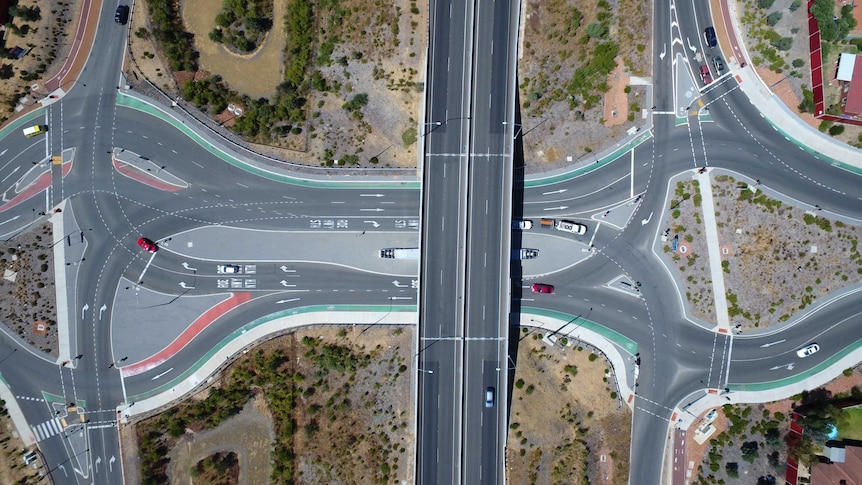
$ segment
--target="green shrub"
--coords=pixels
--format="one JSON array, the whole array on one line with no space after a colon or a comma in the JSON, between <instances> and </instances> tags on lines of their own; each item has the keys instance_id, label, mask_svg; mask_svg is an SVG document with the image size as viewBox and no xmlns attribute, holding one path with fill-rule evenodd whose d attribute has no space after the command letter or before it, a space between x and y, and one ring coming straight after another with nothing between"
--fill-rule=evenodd
<instances>
[{"instance_id":1,"label":"green shrub","mask_svg":"<svg viewBox=\"0 0 862 485\"><path fill-rule=\"evenodd\" d=\"M794 59L792 62L793 67L798 68L803 66L804 65L804 61L801 59Z\"/></svg>"},{"instance_id":2,"label":"green shrub","mask_svg":"<svg viewBox=\"0 0 862 485\"><path fill-rule=\"evenodd\" d=\"M829 135L833 136L837 136L843 133L845 128L843 125L839 124L831 127L830 127L828 131Z\"/></svg>"},{"instance_id":3,"label":"green shrub","mask_svg":"<svg viewBox=\"0 0 862 485\"><path fill-rule=\"evenodd\" d=\"M774 1L775 0L758 0L758 6L762 9L769 9L773 5Z\"/></svg>"},{"instance_id":4,"label":"green shrub","mask_svg":"<svg viewBox=\"0 0 862 485\"><path fill-rule=\"evenodd\" d=\"M794 0L789 7L790 12L794 12L800 8L802 4L802 0Z\"/></svg>"},{"instance_id":5,"label":"green shrub","mask_svg":"<svg viewBox=\"0 0 862 485\"><path fill-rule=\"evenodd\" d=\"M767 16L766 21L767 25L771 26L775 26L780 21L782 17L782 13L779 11L777 11L772 13Z\"/></svg>"}]
</instances>

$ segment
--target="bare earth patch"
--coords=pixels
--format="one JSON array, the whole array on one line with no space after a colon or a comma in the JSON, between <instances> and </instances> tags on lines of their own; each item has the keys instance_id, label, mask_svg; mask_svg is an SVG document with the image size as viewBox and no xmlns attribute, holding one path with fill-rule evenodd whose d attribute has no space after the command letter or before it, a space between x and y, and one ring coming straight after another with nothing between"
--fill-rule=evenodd
<instances>
[{"instance_id":1,"label":"bare earth patch","mask_svg":"<svg viewBox=\"0 0 862 485\"><path fill-rule=\"evenodd\" d=\"M319 71L326 84L326 90L312 90L307 101L308 118L301 134L281 137L265 145L246 143L253 150L284 160L319 166L412 167L417 165L417 134L424 83L422 79L426 46L427 4L409 0L391 0L383 5L363 0L339 1L337 15L320 5L315 7L316 23L327 28L320 30L313 54L313 70ZM196 44L201 53L200 64L206 75L220 75L235 91L265 98L283 81L281 55L284 48L283 15L284 0L276 0L273 27L259 51L245 57L235 54L209 40L206 35L215 26L214 18L221 6L221 2L206 2L208 14L200 15L199 0L186 0L183 16L186 28L196 34ZM139 82L146 78L175 98L179 96L182 73L171 73L150 39L132 35L133 68L129 75ZM360 110L348 110L343 107L357 95L367 95L367 103ZM131 28L148 27L143 8L138 8ZM338 39L328 54L321 54L321 46L333 38ZM213 118L210 114L198 112L192 105L183 104L202 118Z\"/></svg>"},{"instance_id":2,"label":"bare earth patch","mask_svg":"<svg viewBox=\"0 0 862 485\"><path fill-rule=\"evenodd\" d=\"M8 241L0 243L0 310L0 321L13 332L36 349L54 357L58 356L59 350L58 345L53 248L53 232L49 222L34 227Z\"/></svg>"},{"instance_id":3,"label":"bare earth patch","mask_svg":"<svg viewBox=\"0 0 862 485\"><path fill-rule=\"evenodd\" d=\"M218 453L236 453L239 483L257 484L291 480L297 483L390 483L412 479L414 441L411 373L407 367L412 349L412 329L390 328L343 328L317 327L304 329L262 344L244 355L213 379L213 384L173 409L135 424L137 454L124 454L125 467L134 467L138 456L156 453L153 469L140 471L144 480L167 480L167 469L173 483L190 483L190 470L201 460ZM243 411L205 431L201 425L200 416L225 415L219 404L237 393L240 399L250 398ZM256 382L253 376L267 374L277 375L277 382L267 381L246 394L236 383ZM284 467L269 472L276 457ZM121 433L125 448L129 433Z\"/></svg>"},{"instance_id":4,"label":"bare earth patch","mask_svg":"<svg viewBox=\"0 0 862 485\"><path fill-rule=\"evenodd\" d=\"M69 53L72 45L72 38L81 16L82 0L72 0L65 2L50 0L21 0L16 2L19 8L38 8L41 18L37 20L25 20L21 18L13 18L9 25L0 28L5 30L5 42L0 41L5 51L18 46L28 51L21 59L0 58L0 71L11 70L12 76L8 79L4 77L0 85L0 124L14 113L16 108L32 106L48 94L44 88L44 82L58 72ZM69 83L60 87L68 91L73 86ZM32 90L32 86L38 86L37 90Z\"/></svg>"},{"instance_id":5,"label":"bare earth patch","mask_svg":"<svg viewBox=\"0 0 862 485\"><path fill-rule=\"evenodd\" d=\"M1 409L0 416L0 442L2 446L0 450L0 484L4 485L21 484L46 485L51 483L46 474L40 458L25 467L23 457L31 448L25 448L5 408Z\"/></svg>"},{"instance_id":6,"label":"bare earth patch","mask_svg":"<svg viewBox=\"0 0 862 485\"><path fill-rule=\"evenodd\" d=\"M747 189L747 185L727 176L714 176L712 189L716 207L719 243L724 249L722 259L731 325L740 325L742 329L773 326L786 321L798 312L814 304L816 299L862 280L862 257L858 245L860 229L840 222L824 219L820 211L809 212ZM678 183L670 207L679 206L672 212L669 239L664 245L664 252L669 254L672 238L677 234L681 241L689 241L689 251L672 253L673 267L684 284L687 298L693 315L708 322L715 322L708 261L696 180Z\"/></svg>"},{"instance_id":7,"label":"bare earth patch","mask_svg":"<svg viewBox=\"0 0 862 485\"><path fill-rule=\"evenodd\" d=\"M533 483L554 484L626 484L628 479L631 415L629 409L618 402L605 359L579 347L556 345L552 347L540 339L526 338L520 343L515 385L513 389L510 425L507 447L507 482L515 484Z\"/></svg>"},{"instance_id":8,"label":"bare earth patch","mask_svg":"<svg viewBox=\"0 0 862 485\"><path fill-rule=\"evenodd\" d=\"M641 86L632 86L629 93L625 93L629 75L649 76L651 69L649 56L651 13L648 3L631 0L611 0L609 4L614 14L606 37L619 45L618 67L608 78L608 93L600 93L600 101L592 106L580 101L573 106L567 88L577 67L587 60L587 26L597 21L596 2L585 0L558 0L544 1L530 0L525 5L525 18L518 69L526 171L530 173L556 169L577 162L617 143L632 128L644 124L639 111L646 106L646 90Z\"/></svg>"}]
</instances>

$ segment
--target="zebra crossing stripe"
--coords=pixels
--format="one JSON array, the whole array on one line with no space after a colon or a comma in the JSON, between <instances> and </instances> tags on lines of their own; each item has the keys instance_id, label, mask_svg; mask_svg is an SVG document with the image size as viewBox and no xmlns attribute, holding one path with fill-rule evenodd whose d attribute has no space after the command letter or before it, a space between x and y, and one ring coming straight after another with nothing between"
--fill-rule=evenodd
<instances>
[{"instance_id":1,"label":"zebra crossing stripe","mask_svg":"<svg viewBox=\"0 0 862 485\"><path fill-rule=\"evenodd\" d=\"M61 430L56 418L55 418L49 421L54 432L52 434L52 436L60 432Z\"/></svg>"}]
</instances>

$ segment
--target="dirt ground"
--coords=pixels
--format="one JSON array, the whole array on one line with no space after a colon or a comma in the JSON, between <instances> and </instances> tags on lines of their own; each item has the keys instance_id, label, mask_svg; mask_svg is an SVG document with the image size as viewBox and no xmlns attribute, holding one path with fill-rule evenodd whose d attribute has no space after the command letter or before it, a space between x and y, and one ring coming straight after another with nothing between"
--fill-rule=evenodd
<instances>
[{"instance_id":1,"label":"dirt ground","mask_svg":"<svg viewBox=\"0 0 862 485\"><path fill-rule=\"evenodd\" d=\"M183 0L181 4L183 17L187 30L194 35L195 46L200 54L198 61L201 69L208 72L217 73L234 89L253 98L266 98L274 94L276 86L282 81L282 53L286 35L280 20L284 17L286 0L273 0L273 27L268 33L259 48L247 54L240 54L232 52L223 45L209 39L208 34L214 27L214 19L223 6L221 2L209 0Z\"/></svg>"},{"instance_id":2,"label":"dirt ground","mask_svg":"<svg viewBox=\"0 0 862 485\"><path fill-rule=\"evenodd\" d=\"M712 177L720 246L723 254L724 276L732 325L741 325L741 329L773 326L785 321L827 294L862 280L862 258L858 250L859 228L832 222L830 232L804 222L805 210L787 205L771 206L740 200L737 181L727 176ZM694 316L709 322L716 322L701 209L694 204L695 187L692 181L682 182L682 192L691 194L692 198L679 204L679 218L670 218L670 236L664 251L669 254L672 237L679 235L680 248L672 256L679 280L684 281L687 298ZM675 193L675 201L682 198Z\"/></svg>"},{"instance_id":3,"label":"dirt ground","mask_svg":"<svg viewBox=\"0 0 862 485\"><path fill-rule=\"evenodd\" d=\"M28 50L26 55L21 59L0 59L0 67L11 66L14 73L12 78L0 81L0 123L9 118L17 109L34 104L48 94L43 87L44 82L59 71L71 48L71 41L81 15L82 0L59 1L53 0L20 0L16 3L22 7L37 7L40 11L41 19L37 21L26 21L13 18L12 23L20 30L5 28L5 40L1 47L8 49L18 46ZM25 25L29 25L29 31L25 33L19 29ZM33 75L32 79L26 79L28 74ZM70 85L64 85L63 89L69 89ZM38 86L37 90L32 90L32 86ZM27 100L20 100L26 96Z\"/></svg>"},{"instance_id":4,"label":"dirt ground","mask_svg":"<svg viewBox=\"0 0 862 485\"><path fill-rule=\"evenodd\" d=\"M578 65L579 47L587 25L596 21L596 2L587 0L561 0L545 1L531 0L525 3L526 13L518 69L526 171L530 173L561 168L616 144L631 128L644 125L640 110L647 107L646 90L641 86L632 86L625 92L632 75L648 77L651 71L650 57L643 52L651 45L651 8L649 3L632 0L610 0L611 8L615 14L607 37L621 45L616 68L609 76L607 82L610 89L597 106L588 109L582 104L572 109L564 90ZM572 28L572 13L575 9L583 15L578 27Z\"/></svg>"},{"instance_id":5,"label":"dirt ground","mask_svg":"<svg viewBox=\"0 0 862 485\"><path fill-rule=\"evenodd\" d=\"M417 127L424 84L424 55L426 48L427 3L404 0L391 0L383 4L372 4L364 0L345 0L339 3L344 20L332 26L325 13L319 13L318 24L329 26L328 33L341 39L330 56L332 63L318 63L317 68L332 88L326 92L313 92L308 101L308 123L302 135L290 137L264 145L244 143L255 151L281 159L313 165L338 166L341 160L355 157L359 167L411 167L417 164ZM199 77L214 74L222 76L234 90L254 96L265 97L272 93L281 81L281 53L285 42L278 11L284 8L284 0L275 1L276 22L258 52L247 56L236 55L208 40L207 34L214 26L210 17L199 15L199 3L216 12L221 3L185 0L184 19L187 29L196 33L196 44L201 53ZM159 87L177 96L177 84L158 55L152 55L156 48L150 39L141 39L132 35L133 69L129 72L133 80L145 77ZM368 104L355 115L341 107L356 94L368 94ZM132 21L132 30L149 25L141 7ZM198 117L210 117L185 103L187 109L194 110ZM234 139L225 129L213 126ZM250 77L249 72L262 73Z\"/></svg>"},{"instance_id":6,"label":"dirt ground","mask_svg":"<svg viewBox=\"0 0 862 485\"><path fill-rule=\"evenodd\" d=\"M521 342L518 352L518 364L511 399L512 403L507 448L507 482L515 484L539 483L548 484L624 484L628 482L631 412L612 394L617 391L610 380L609 365L605 359L577 346L550 345L540 339L529 336Z\"/></svg>"},{"instance_id":7,"label":"dirt ground","mask_svg":"<svg viewBox=\"0 0 862 485\"><path fill-rule=\"evenodd\" d=\"M279 369L279 375L290 376L299 386L291 416L294 432L289 448L294 457L294 480L298 483L371 483L386 475L389 483L412 479L414 446L412 392L413 381L406 365L412 353L413 330L396 328L342 328L317 327L302 330L267 342L254 349L268 353L280 349L288 357ZM269 391L261 390L241 414L208 431L195 431L195 423L188 423L185 435L176 442L163 437L169 443L171 483L190 483L188 470L199 460L219 451L235 451L239 457L240 483L269 483L270 458L274 443L271 433L273 418L264 399ZM369 355L368 364L357 367L355 372L324 372L309 355L309 347L302 341L306 337L327 344L336 344L351 348L355 353ZM122 434L125 468L140 466L135 450L134 435L147 435L150 423L159 424L154 418L133 425L137 430ZM236 368L247 366L252 351L212 380L217 385ZM179 406L193 406L205 398L209 390L204 390ZM138 471L126 475L126 483L135 483ZM244 475L250 467L256 467L253 477ZM127 449L128 439L134 441Z\"/></svg>"},{"instance_id":8,"label":"dirt ground","mask_svg":"<svg viewBox=\"0 0 862 485\"><path fill-rule=\"evenodd\" d=\"M740 443L734 441L730 446L717 438L728 428L728 420L723 410L718 407L719 415L713 423L717 430L703 445L698 445L693 438L694 428L690 429L686 443L686 463L693 461L697 468L691 472L696 479L691 483L715 483L706 480L708 475L713 475L718 479L724 479L726 483L737 483L736 479L729 478L725 472L724 463L734 461L738 463L740 476L753 477L753 481L745 483L755 483L757 477L767 474L771 474L776 477L783 477L786 458L786 449L780 451L781 469L776 469L769 464L761 451L761 458L750 464L740 458ZM789 429L789 419L795 402L792 398L769 403L737 406L740 411L748 407L752 408L747 435L753 438L757 433L751 432L750 426L754 424L764 416L764 410L774 417L776 413L782 413L786 418L779 428L783 437ZM834 394L848 393L854 386L862 386L862 375L858 366L850 376L842 375L822 387ZM719 472L710 472L707 452L716 453L722 456L722 465ZM762 442L760 448L766 448Z\"/></svg>"},{"instance_id":9,"label":"dirt ground","mask_svg":"<svg viewBox=\"0 0 862 485\"><path fill-rule=\"evenodd\" d=\"M197 483L207 483L189 477L189 470L200 461L218 452L232 451L239 456L239 479L237 483L241 485L249 485L269 483L271 468L270 455L275 434L272 424L272 418L263 399L252 398L240 414L231 418L216 428L198 433L188 433L178 441L172 451L170 461L171 465L169 475L172 484Z\"/></svg>"},{"instance_id":10,"label":"dirt ground","mask_svg":"<svg viewBox=\"0 0 862 485\"><path fill-rule=\"evenodd\" d=\"M0 485L26 484L41 485L46 485L50 483L48 477L41 477L45 472L40 458L28 466L24 465L23 457L28 451L19 437L10 417L4 408L0 416L0 442L3 446L0 450Z\"/></svg>"},{"instance_id":11,"label":"dirt ground","mask_svg":"<svg viewBox=\"0 0 862 485\"><path fill-rule=\"evenodd\" d=\"M36 349L55 357L59 355L56 315L56 302L53 253L53 236L52 227L48 222L18 235L8 241L0 242L0 271L4 277L0 279L0 322Z\"/></svg>"}]
</instances>

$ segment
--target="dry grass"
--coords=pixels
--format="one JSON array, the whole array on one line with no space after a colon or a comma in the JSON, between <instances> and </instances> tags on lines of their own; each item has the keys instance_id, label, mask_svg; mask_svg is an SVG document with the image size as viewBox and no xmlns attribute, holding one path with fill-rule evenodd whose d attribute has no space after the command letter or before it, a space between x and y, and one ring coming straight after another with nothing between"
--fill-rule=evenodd
<instances>
[{"instance_id":1,"label":"dry grass","mask_svg":"<svg viewBox=\"0 0 862 485\"><path fill-rule=\"evenodd\" d=\"M608 382L608 363L601 357L590 359L591 352L570 347L550 347L541 340L527 338L520 344L515 386L512 397L511 421L507 447L507 479L509 483L518 484L530 483L565 484L604 483L625 484L628 479L631 412L610 394L616 390Z\"/></svg>"},{"instance_id":2,"label":"dry grass","mask_svg":"<svg viewBox=\"0 0 862 485\"><path fill-rule=\"evenodd\" d=\"M732 325L740 325L744 328L771 326L785 321L828 293L862 281L862 258L858 245L860 228L817 218L801 209L741 190L734 178L726 176L713 177L713 194L716 205L719 244L728 250L722 262ZM714 304L700 208L694 204L695 185L692 180L677 185L676 200L680 200L679 192L692 194L692 198L679 204L679 217L670 220L671 238L678 233L681 242L691 238L689 251L685 256L679 252L671 256L679 279L685 282L686 295L694 316L715 323ZM670 239L665 245L665 253L670 251Z\"/></svg>"},{"instance_id":3,"label":"dry grass","mask_svg":"<svg viewBox=\"0 0 862 485\"><path fill-rule=\"evenodd\" d=\"M629 93L624 93L629 78L621 72L606 80L611 91L596 106L587 106L583 102L573 107L566 89L575 70L589 59L590 45L585 27L597 20L597 2L585 0L561 0L541 1L533 0L526 3L526 23L522 40L522 57L519 61L518 71L523 129L526 134L524 140L526 171L533 172L554 169L576 162L617 142L629 129L642 123L638 112L645 104L645 90L634 86ZM625 74L648 75L651 69L649 55L651 15L649 4L632 0L609 1L613 16L606 39L616 41L620 48L619 62L624 65ZM616 111L618 116L610 118L604 113Z\"/></svg>"}]
</instances>

